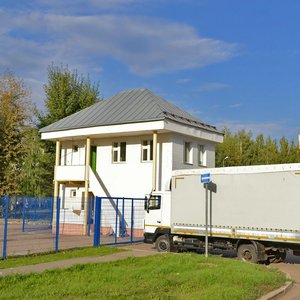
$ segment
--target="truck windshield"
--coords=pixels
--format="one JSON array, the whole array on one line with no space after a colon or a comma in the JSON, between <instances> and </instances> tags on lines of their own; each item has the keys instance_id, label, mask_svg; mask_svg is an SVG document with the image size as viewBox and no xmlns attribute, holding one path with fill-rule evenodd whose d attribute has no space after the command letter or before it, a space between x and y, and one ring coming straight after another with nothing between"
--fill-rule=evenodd
<instances>
[{"instance_id":1,"label":"truck windshield","mask_svg":"<svg viewBox=\"0 0 300 300\"><path fill-rule=\"evenodd\" d=\"M145 210L149 211L150 210L160 209L161 207L161 196L159 195L150 195L150 196L145 198Z\"/></svg>"}]
</instances>

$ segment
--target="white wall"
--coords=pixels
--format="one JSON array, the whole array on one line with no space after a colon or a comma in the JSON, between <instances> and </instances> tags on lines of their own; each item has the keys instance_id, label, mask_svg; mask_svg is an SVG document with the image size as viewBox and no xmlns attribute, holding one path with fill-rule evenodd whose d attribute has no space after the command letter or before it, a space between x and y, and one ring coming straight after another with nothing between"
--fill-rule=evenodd
<instances>
[{"instance_id":1,"label":"white wall","mask_svg":"<svg viewBox=\"0 0 300 300\"><path fill-rule=\"evenodd\" d=\"M172 165L174 170L181 169L189 169L205 167L213 168L215 165L215 143L206 140L194 138L192 137L179 134L173 134L173 161ZM189 142L191 144L192 152L192 163L185 163L184 150L185 146L185 142ZM198 163L198 145L203 145L205 153L204 156L204 165L199 167Z\"/></svg>"},{"instance_id":2,"label":"white wall","mask_svg":"<svg viewBox=\"0 0 300 300\"><path fill-rule=\"evenodd\" d=\"M97 146L97 172L100 179L100 183L97 190L91 192L96 196L129 197L144 197L145 193L150 193L152 189L152 161L146 162L142 162L141 152L141 145L143 140L152 140L152 135L145 135L141 136L125 136L120 138L92 139L91 146ZM169 189L172 170L183 169L199 168L198 161L198 144L203 145L205 150L204 161L205 163L203 167L207 167L211 168L215 166L215 143L200 139L180 134L172 133L160 133L158 136L158 149L157 186L157 190L164 191ZM61 165L84 165L85 161L85 141L77 142L63 142L62 148ZM126 162L112 163L112 146L114 142L126 142ZM185 163L184 158L184 146L185 142L190 142L192 147L193 157L192 164ZM78 146L78 151L74 152L74 145ZM69 194L68 189L65 193Z\"/></svg>"},{"instance_id":3,"label":"white wall","mask_svg":"<svg viewBox=\"0 0 300 300\"><path fill-rule=\"evenodd\" d=\"M63 142L61 150L61 165L84 165L85 163L85 144L83 141L75 142L69 141L65 141L67 142Z\"/></svg>"},{"instance_id":4,"label":"white wall","mask_svg":"<svg viewBox=\"0 0 300 300\"><path fill-rule=\"evenodd\" d=\"M112 138L92 139L90 144L97 147L96 177L92 172L90 179L90 190L95 196L106 197L117 197L144 198L145 194L150 193L152 189L152 161L146 162L142 162L142 140L152 140L153 136L150 134L139 136L128 136ZM204 145L205 149L205 160L207 167L214 167L214 151L215 143L200 139L175 133L158 133L157 169L157 191L168 191L170 187L170 182L172 174L172 170L181 169L199 168L198 163L198 144ZM70 176L66 181L76 180L75 175L79 165L85 165L85 141L77 142L63 142L62 147L61 166L56 169L62 171L64 176ZM84 189L81 182L81 187L70 187L61 185L62 209L67 210L64 221L72 220L73 223L80 223L83 217L82 206L82 200ZM112 163L112 147L114 142L126 142L126 162ZM184 142L190 142L193 148L193 164L184 164ZM71 197L71 190L76 188L76 197ZM142 209L139 215L141 221L144 217L144 213ZM110 221L103 218L103 224L110 225ZM116 213L112 207L106 211ZM74 145L78 146L78 151L74 151ZM72 172L72 166L77 166ZM140 228L143 228L143 224L139 224ZM84 177L84 166L82 170ZM143 206L143 201L139 204ZM81 211L79 215L77 211Z\"/></svg>"},{"instance_id":5,"label":"white wall","mask_svg":"<svg viewBox=\"0 0 300 300\"><path fill-rule=\"evenodd\" d=\"M141 151L141 144L143 140L152 140L152 135L144 135L146 136L126 137L122 138L106 139L93 140L91 145L97 145L97 172L102 182L102 189L98 191L93 193L100 196L142 197L151 192L152 186L152 161L146 162L142 162ZM171 136L168 134L158 134L158 157L157 180L157 189L164 189L167 181L169 181L171 177L172 167L172 145L170 141ZM112 144L115 142L126 142L126 162L114 163L112 161Z\"/></svg>"}]
</instances>

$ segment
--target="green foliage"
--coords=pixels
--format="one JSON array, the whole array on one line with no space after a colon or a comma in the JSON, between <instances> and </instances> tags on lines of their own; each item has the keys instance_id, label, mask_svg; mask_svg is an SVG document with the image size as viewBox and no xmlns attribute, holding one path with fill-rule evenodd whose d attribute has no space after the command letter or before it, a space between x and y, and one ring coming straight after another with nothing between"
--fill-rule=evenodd
<instances>
[{"instance_id":1,"label":"green foliage","mask_svg":"<svg viewBox=\"0 0 300 300\"><path fill-rule=\"evenodd\" d=\"M44 113L38 113L38 129L47 126L89 106L99 101L99 84L92 83L88 77L86 78L81 75L78 75L77 70L72 71L62 65L59 67L52 65L48 67L48 83L44 85L45 95L45 107L46 109ZM55 156L55 143L43 140L42 145L45 150L43 163L45 172L45 177L47 178L42 185L43 190L51 193L52 186L48 183L52 183L53 179Z\"/></svg>"},{"instance_id":2,"label":"green foliage","mask_svg":"<svg viewBox=\"0 0 300 300\"><path fill-rule=\"evenodd\" d=\"M63 66L57 67L52 64L48 69L48 82L44 87L46 97L45 102L46 112L38 116L40 122L39 127L44 127L91 105L95 103L99 100L99 83L92 84L88 76L87 78L78 75L77 70L71 71L66 67Z\"/></svg>"},{"instance_id":3,"label":"green foliage","mask_svg":"<svg viewBox=\"0 0 300 300\"><path fill-rule=\"evenodd\" d=\"M24 155L20 172L20 187L22 195L37 196L47 196L52 194L53 186L52 182L53 180L53 173L49 171L48 166L51 162L49 160L49 155L46 155L44 150L43 145L40 139L38 131L36 128L27 126L24 132L24 136L22 144L23 145Z\"/></svg>"},{"instance_id":4,"label":"green foliage","mask_svg":"<svg viewBox=\"0 0 300 300\"><path fill-rule=\"evenodd\" d=\"M17 79L10 71L0 75L0 156L0 194L18 194L21 192L20 187L20 171L22 168L22 162L25 155L23 141L25 134L25 129L30 120L33 107L28 99L29 92L25 87L21 79Z\"/></svg>"},{"instance_id":5,"label":"green foliage","mask_svg":"<svg viewBox=\"0 0 300 300\"><path fill-rule=\"evenodd\" d=\"M229 166L241 166L252 165L271 164L292 163L296 163L300 162L300 150L295 144L293 140L290 142L283 136L278 143L277 139L272 140L270 136L266 138L261 134L254 139L251 132L247 132L243 130L233 134L226 128L224 130L224 144L218 144L216 148L216 167Z\"/></svg>"},{"instance_id":6,"label":"green foliage","mask_svg":"<svg viewBox=\"0 0 300 300\"><path fill-rule=\"evenodd\" d=\"M41 274L17 275L1 278L0 282L1 298L6 299L129 299L230 299L256 299L260 296L284 284L285 276L277 271L261 265L248 264L237 260L214 257L206 258L198 254L166 254L139 258L132 258L106 263L82 265L78 265L66 270L56 270L45 272Z\"/></svg>"}]
</instances>

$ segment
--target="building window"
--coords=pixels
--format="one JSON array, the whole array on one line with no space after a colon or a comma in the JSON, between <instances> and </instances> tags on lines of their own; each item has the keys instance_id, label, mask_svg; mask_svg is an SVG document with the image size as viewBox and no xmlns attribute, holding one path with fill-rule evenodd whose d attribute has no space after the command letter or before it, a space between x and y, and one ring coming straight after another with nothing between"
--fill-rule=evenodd
<instances>
[{"instance_id":1,"label":"building window","mask_svg":"<svg viewBox=\"0 0 300 300\"><path fill-rule=\"evenodd\" d=\"M75 198L76 196L76 189L71 189L70 192L70 196L71 198Z\"/></svg>"},{"instance_id":2,"label":"building window","mask_svg":"<svg viewBox=\"0 0 300 300\"><path fill-rule=\"evenodd\" d=\"M153 159L153 140L143 140L142 143L142 162L152 161Z\"/></svg>"},{"instance_id":3,"label":"building window","mask_svg":"<svg viewBox=\"0 0 300 300\"><path fill-rule=\"evenodd\" d=\"M191 143L189 142L185 142L184 149L184 155L185 163L190 164L194 163L193 162L192 150Z\"/></svg>"},{"instance_id":4,"label":"building window","mask_svg":"<svg viewBox=\"0 0 300 300\"><path fill-rule=\"evenodd\" d=\"M112 155L113 161L114 163L125 162L126 160L126 142L115 142L117 143L113 143Z\"/></svg>"},{"instance_id":5,"label":"building window","mask_svg":"<svg viewBox=\"0 0 300 300\"><path fill-rule=\"evenodd\" d=\"M205 150L203 145L198 145L198 165L203 166L205 166L205 160L204 162L205 156Z\"/></svg>"}]
</instances>

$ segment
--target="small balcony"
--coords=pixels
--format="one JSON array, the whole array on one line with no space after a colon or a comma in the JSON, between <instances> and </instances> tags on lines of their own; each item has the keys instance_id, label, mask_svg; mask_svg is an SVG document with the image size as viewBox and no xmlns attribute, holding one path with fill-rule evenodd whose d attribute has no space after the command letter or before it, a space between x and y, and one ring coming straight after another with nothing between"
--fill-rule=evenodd
<instances>
[{"instance_id":1,"label":"small balcony","mask_svg":"<svg viewBox=\"0 0 300 300\"><path fill-rule=\"evenodd\" d=\"M76 165L74 166L56 166L55 168L55 172L56 176L55 180L62 182L85 181L85 166L83 165Z\"/></svg>"}]
</instances>

